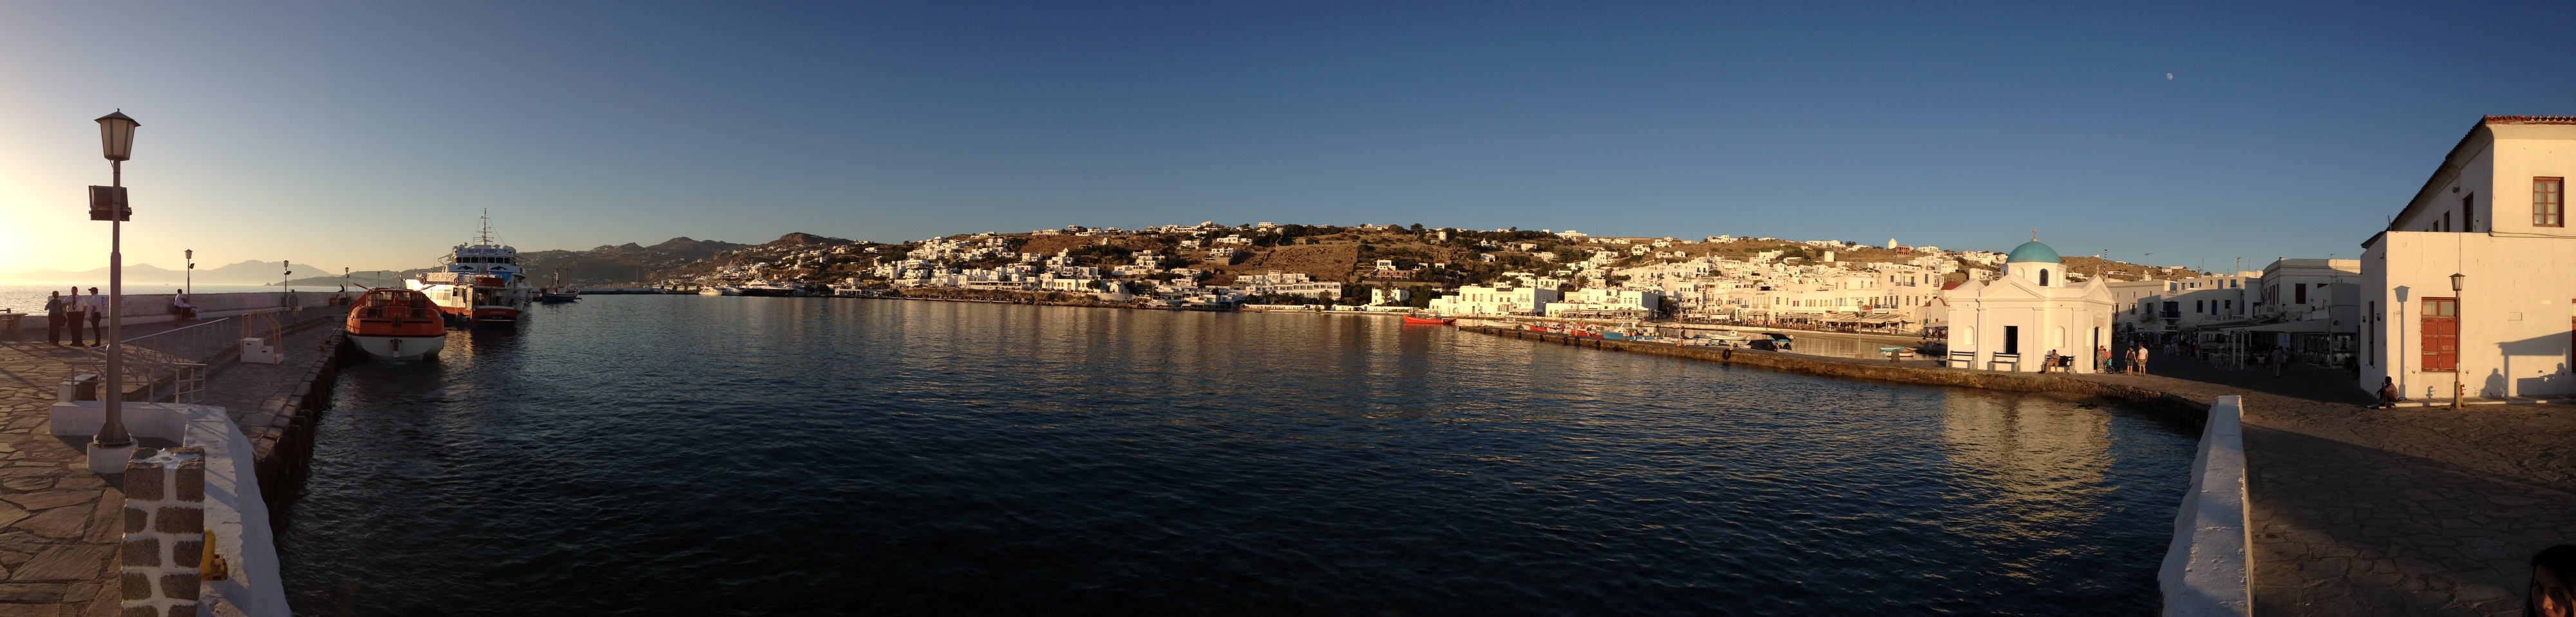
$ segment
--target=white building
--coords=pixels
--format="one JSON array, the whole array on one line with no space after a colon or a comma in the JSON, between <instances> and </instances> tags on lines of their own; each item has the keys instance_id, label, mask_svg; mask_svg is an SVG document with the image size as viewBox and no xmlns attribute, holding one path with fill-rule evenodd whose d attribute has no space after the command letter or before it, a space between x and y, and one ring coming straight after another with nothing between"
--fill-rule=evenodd
<instances>
[{"instance_id":1,"label":"white building","mask_svg":"<svg viewBox=\"0 0 2576 617\"><path fill-rule=\"evenodd\" d=\"M1497 287L1469 285L1460 288L1457 294L1433 299L1429 307L1432 312L1445 316L1512 315L1535 315L1544 314L1548 305L1558 299L1560 293L1554 288L1532 287Z\"/></svg>"},{"instance_id":2,"label":"white building","mask_svg":"<svg viewBox=\"0 0 2576 617\"><path fill-rule=\"evenodd\" d=\"M2061 261L2055 250L2035 240L2021 245L2004 258L2003 273L1993 282L1969 281L1947 293L1948 346L1952 361L1972 368L2037 372L2050 352L2077 357L2072 366L2076 372L2095 372L2093 360L2108 345L2115 308L2106 285L2098 279L2069 287Z\"/></svg>"},{"instance_id":3,"label":"white building","mask_svg":"<svg viewBox=\"0 0 2576 617\"><path fill-rule=\"evenodd\" d=\"M1578 290L1573 296L1545 304L1544 313L1551 317L1591 317L1625 319L1642 319L1654 317L1660 310L1662 296L1659 292L1620 289L1586 288Z\"/></svg>"},{"instance_id":4,"label":"white building","mask_svg":"<svg viewBox=\"0 0 2576 617\"><path fill-rule=\"evenodd\" d=\"M2566 178L2576 174L2576 116L2487 116L2473 126L2386 230L2366 240L2361 265L2360 387L2376 391L2383 377L2392 378L2407 397L2419 399L2448 399L2456 379L2471 397L2531 396L2576 393L2570 370L2570 339L2576 335L2576 280L2561 274L2576 269L2576 235L2566 228Z\"/></svg>"}]
</instances>

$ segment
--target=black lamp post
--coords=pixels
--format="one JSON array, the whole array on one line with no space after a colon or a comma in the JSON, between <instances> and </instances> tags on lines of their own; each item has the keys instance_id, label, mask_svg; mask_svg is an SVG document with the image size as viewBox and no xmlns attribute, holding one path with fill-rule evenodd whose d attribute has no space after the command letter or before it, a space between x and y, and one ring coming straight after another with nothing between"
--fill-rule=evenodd
<instances>
[{"instance_id":1,"label":"black lamp post","mask_svg":"<svg viewBox=\"0 0 2576 617\"><path fill-rule=\"evenodd\" d=\"M121 163L130 158L133 135L139 123L119 111L94 120L100 125L104 158L111 160L112 182L108 187L91 186L91 218L111 222L110 286L108 329L106 390L103 394L103 423L89 447L89 469L97 474L122 473L135 445L122 420L123 368L121 332L121 223L130 218L130 209L121 180Z\"/></svg>"},{"instance_id":2,"label":"black lamp post","mask_svg":"<svg viewBox=\"0 0 2576 617\"><path fill-rule=\"evenodd\" d=\"M2453 317L2454 331L2453 339L2454 343L2454 399L2450 408L2457 410L2461 408L2464 395L2464 384L2461 379L2461 373L2464 369L2459 360L2465 356L2464 336L2465 315L2457 308L2461 306L2460 296L2465 276L2456 272L2449 276L2451 287L2454 292L2454 313Z\"/></svg>"}]
</instances>

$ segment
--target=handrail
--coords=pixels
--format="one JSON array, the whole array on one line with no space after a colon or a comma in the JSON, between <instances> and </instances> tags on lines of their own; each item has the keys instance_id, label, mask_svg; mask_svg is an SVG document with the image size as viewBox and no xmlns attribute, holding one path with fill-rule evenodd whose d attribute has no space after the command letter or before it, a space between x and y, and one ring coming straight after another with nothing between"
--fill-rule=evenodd
<instances>
[{"instance_id":1,"label":"handrail","mask_svg":"<svg viewBox=\"0 0 2576 617\"><path fill-rule=\"evenodd\" d=\"M121 340L120 343L129 344L151 337L169 335L184 331L224 322L232 319L235 317L224 317L187 326L145 334Z\"/></svg>"}]
</instances>

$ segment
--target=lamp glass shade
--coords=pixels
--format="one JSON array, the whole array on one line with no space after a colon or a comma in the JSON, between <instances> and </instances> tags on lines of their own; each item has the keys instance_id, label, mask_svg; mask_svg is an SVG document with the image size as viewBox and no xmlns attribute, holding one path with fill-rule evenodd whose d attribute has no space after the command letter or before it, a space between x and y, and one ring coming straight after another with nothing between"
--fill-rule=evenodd
<instances>
[{"instance_id":1,"label":"lamp glass shade","mask_svg":"<svg viewBox=\"0 0 2576 617\"><path fill-rule=\"evenodd\" d=\"M129 160L134 132L140 123L118 111L96 119L101 128L102 147L105 158L114 161L122 161Z\"/></svg>"},{"instance_id":2,"label":"lamp glass shade","mask_svg":"<svg viewBox=\"0 0 2576 617\"><path fill-rule=\"evenodd\" d=\"M2451 287L2454 292L2462 291L2465 275L2456 273L2449 276Z\"/></svg>"}]
</instances>

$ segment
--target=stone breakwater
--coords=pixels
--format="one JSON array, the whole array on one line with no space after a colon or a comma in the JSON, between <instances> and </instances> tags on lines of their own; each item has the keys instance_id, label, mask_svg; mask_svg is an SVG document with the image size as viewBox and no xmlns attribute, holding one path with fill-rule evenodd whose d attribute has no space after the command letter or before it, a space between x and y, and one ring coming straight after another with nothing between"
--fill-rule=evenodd
<instances>
[{"instance_id":1,"label":"stone breakwater","mask_svg":"<svg viewBox=\"0 0 2576 617\"><path fill-rule=\"evenodd\" d=\"M1466 326L1461 331L1582 347L1690 359L1729 365L1739 365L1809 375L2020 392L2048 392L2113 399L2200 422L2213 402L2153 389L2066 376L1970 370L1928 366L1928 360L1899 362L1836 358L1737 348L1693 347L1603 339L1483 326Z\"/></svg>"}]
</instances>

